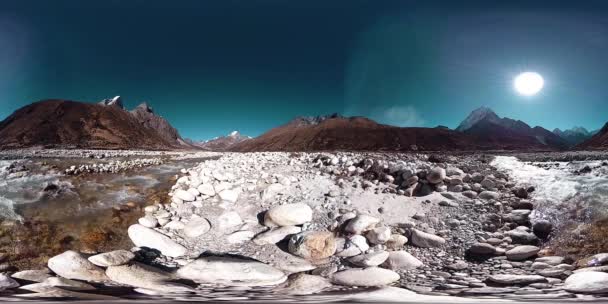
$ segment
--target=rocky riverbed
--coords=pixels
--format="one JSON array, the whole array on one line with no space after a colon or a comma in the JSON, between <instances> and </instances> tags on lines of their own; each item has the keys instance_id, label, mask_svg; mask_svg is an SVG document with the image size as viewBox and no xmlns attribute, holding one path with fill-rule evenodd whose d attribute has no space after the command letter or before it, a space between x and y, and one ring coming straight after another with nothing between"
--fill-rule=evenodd
<instances>
[{"instance_id":1,"label":"rocky riverbed","mask_svg":"<svg viewBox=\"0 0 608 304\"><path fill-rule=\"evenodd\" d=\"M127 234L133 245L111 250L81 252L69 250L50 258L44 267L6 272L0 279L0 286L15 297L71 297L87 299L158 298L246 300L251 299L294 299L302 301L351 300L461 301L464 296L469 301L493 299L542 300L570 299L593 300L608 295L608 253L580 251L574 256L565 252L557 255L552 242L572 228L558 223L559 217L543 217L537 197L543 192L498 164L495 156L355 153L224 153L220 158L206 160L182 170L164 197L146 203L139 217L128 223Z\"/></svg>"}]
</instances>

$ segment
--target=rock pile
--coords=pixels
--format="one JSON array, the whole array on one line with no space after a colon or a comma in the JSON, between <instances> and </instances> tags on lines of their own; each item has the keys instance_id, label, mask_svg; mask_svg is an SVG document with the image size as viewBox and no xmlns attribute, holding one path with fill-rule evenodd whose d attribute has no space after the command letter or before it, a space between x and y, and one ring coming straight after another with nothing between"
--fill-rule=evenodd
<instances>
[{"instance_id":1,"label":"rock pile","mask_svg":"<svg viewBox=\"0 0 608 304\"><path fill-rule=\"evenodd\" d=\"M192 168L184 170L172 188L167 203L147 206L144 215L127 230L136 248L88 256L70 250L49 260L49 267L56 276L48 272L16 273L14 279L39 282L21 287L38 292L71 286L85 290L94 284L118 284L132 286L135 291L147 294L197 293L196 284L269 288L275 292L302 295L343 288L395 285L418 292L441 295L556 298L574 297L576 293L606 294L608 253L590 257L587 267L578 269L563 257L545 255L539 245L552 234L552 222L533 218L534 194L491 166L483 156L433 157L431 163L426 156L416 155L343 153L327 154L250 153L246 154L224 154L221 159L207 160ZM16 288L9 277L0 279L5 288Z\"/></svg>"}]
</instances>

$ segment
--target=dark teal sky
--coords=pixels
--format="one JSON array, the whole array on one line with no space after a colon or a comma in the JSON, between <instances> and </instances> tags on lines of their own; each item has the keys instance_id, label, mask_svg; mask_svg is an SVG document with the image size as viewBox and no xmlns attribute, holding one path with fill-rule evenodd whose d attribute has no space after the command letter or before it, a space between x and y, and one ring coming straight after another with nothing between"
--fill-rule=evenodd
<instances>
[{"instance_id":1,"label":"dark teal sky","mask_svg":"<svg viewBox=\"0 0 608 304\"><path fill-rule=\"evenodd\" d=\"M129 109L147 100L159 114L167 118L186 138L205 139L237 130L255 136L298 115L316 115L337 112L347 115L363 115L385 123L406 126L456 126L474 108L487 104L499 114L551 129L579 125L592 129L600 128L608 119L608 6L601 1L542 2L514 1L499 5L494 1L426 1L330 0L286 1L282 0L78 1L0 0L0 120L27 103L46 98L59 98L87 101L122 95ZM537 96L523 98L512 90L512 79L518 72L534 70L545 76L546 88Z\"/></svg>"}]
</instances>

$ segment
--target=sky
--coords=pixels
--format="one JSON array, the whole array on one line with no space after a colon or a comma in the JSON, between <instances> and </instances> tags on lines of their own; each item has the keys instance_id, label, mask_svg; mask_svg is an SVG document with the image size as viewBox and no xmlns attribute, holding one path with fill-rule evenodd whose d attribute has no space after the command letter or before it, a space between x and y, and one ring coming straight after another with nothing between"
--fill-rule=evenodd
<instances>
[{"instance_id":1,"label":"sky","mask_svg":"<svg viewBox=\"0 0 608 304\"><path fill-rule=\"evenodd\" d=\"M236 130L254 137L297 116L322 115L336 112L348 116L366 116L387 125L432 127L442 125L454 128L475 108L487 105L498 114L550 129L580 126L598 130L608 119L608 6L604 1L490 1L318 0L296 1L274 0L182 0L178 1L138 0L122 1L38 0L1 0L0 5L0 121L19 108L40 99L56 98L92 102L120 94L129 109L146 101L186 137L198 140L207 139ZM538 95L523 97L513 89L513 77L524 71L535 71L543 76L546 85Z\"/></svg>"}]
</instances>

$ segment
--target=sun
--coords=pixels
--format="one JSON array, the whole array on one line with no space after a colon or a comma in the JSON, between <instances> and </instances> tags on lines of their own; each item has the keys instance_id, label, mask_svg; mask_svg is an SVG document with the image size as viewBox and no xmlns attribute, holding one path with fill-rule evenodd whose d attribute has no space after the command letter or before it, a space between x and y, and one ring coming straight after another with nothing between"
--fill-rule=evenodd
<instances>
[{"instance_id":1,"label":"sun","mask_svg":"<svg viewBox=\"0 0 608 304\"><path fill-rule=\"evenodd\" d=\"M535 95L541 91L544 85L544 81L543 77L539 74L535 72L525 72L518 75L514 80L514 87L517 92L522 95L527 96L531 96Z\"/></svg>"}]
</instances>

